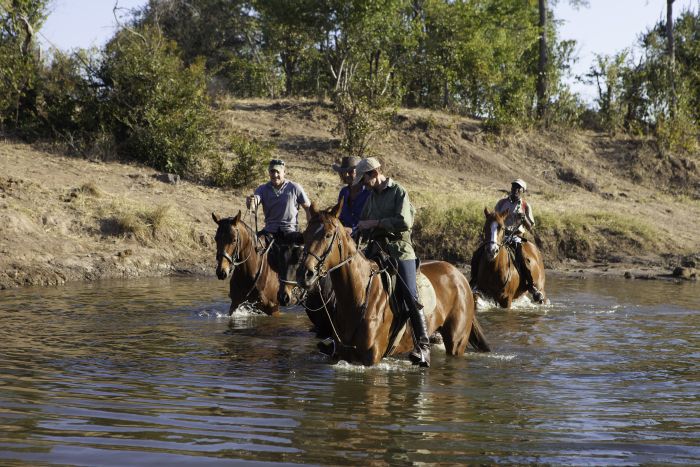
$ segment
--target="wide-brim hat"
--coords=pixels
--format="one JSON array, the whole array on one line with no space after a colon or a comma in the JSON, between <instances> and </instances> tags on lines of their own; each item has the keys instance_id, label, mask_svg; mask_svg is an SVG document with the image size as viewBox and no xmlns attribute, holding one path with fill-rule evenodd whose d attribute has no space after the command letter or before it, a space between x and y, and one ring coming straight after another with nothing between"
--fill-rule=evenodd
<instances>
[{"instance_id":1,"label":"wide-brim hat","mask_svg":"<svg viewBox=\"0 0 700 467\"><path fill-rule=\"evenodd\" d=\"M344 172L353 169L355 169L361 160L358 156L343 156L340 164L334 163L332 166L333 170L337 172Z\"/></svg>"},{"instance_id":2,"label":"wide-brim hat","mask_svg":"<svg viewBox=\"0 0 700 467\"><path fill-rule=\"evenodd\" d=\"M525 181L521 179L516 179L511 182L511 185L517 185L523 188L524 191L527 191L527 185Z\"/></svg>"},{"instance_id":3,"label":"wide-brim hat","mask_svg":"<svg viewBox=\"0 0 700 467\"><path fill-rule=\"evenodd\" d=\"M382 166L377 159L373 157L369 157L361 160L358 164L356 168L356 173L355 177L353 181L353 185L359 184L363 177L365 173L366 173Z\"/></svg>"}]
</instances>

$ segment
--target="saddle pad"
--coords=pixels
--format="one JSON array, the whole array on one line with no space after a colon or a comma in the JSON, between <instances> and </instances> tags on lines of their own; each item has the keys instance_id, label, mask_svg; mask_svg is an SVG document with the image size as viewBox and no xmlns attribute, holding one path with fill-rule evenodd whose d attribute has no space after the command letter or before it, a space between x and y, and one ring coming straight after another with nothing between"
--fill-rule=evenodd
<instances>
[{"instance_id":1,"label":"saddle pad","mask_svg":"<svg viewBox=\"0 0 700 467\"><path fill-rule=\"evenodd\" d=\"M426 320L427 321L435 309L437 302L437 297L434 288L431 283L425 275L420 272L417 276L417 287L419 303L423 305L423 310Z\"/></svg>"}]
</instances>

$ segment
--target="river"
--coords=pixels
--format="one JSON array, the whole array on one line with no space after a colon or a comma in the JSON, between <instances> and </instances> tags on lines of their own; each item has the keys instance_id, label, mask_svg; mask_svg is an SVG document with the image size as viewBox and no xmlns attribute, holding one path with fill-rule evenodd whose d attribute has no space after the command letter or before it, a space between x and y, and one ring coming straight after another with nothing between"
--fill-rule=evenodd
<instances>
[{"instance_id":1,"label":"river","mask_svg":"<svg viewBox=\"0 0 700 467\"><path fill-rule=\"evenodd\" d=\"M513 311L485 308L477 315L494 352L453 358L434 348L432 369L420 370L402 360L390 359L373 368L330 363L317 352L305 313L293 309L274 319L241 310L228 319L227 284L208 278L177 278L102 282L51 288L0 290L0 465L216 465L247 464L404 465L420 463L473 464L477 463L616 464L700 464L700 284L597 278L548 277L547 293L553 303L540 307L521 301Z\"/></svg>"}]
</instances>

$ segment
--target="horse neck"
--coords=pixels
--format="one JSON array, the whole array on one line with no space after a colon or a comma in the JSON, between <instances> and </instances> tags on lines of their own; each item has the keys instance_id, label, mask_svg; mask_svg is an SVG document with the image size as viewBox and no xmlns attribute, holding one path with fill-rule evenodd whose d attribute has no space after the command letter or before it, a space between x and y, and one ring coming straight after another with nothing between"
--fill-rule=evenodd
<instances>
[{"instance_id":1,"label":"horse neck","mask_svg":"<svg viewBox=\"0 0 700 467\"><path fill-rule=\"evenodd\" d=\"M336 295L338 298L337 305L339 309L344 309L350 311L359 307L365 302L365 290L371 274L372 263L363 256L359 251L355 250L354 258L330 273L331 279ZM347 242L343 240L343 250L350 254L350 248ZM339 258L339 262L344 261L348 256Z\"/></svg>"},{"instance_id":2,"label":"horse neck","mask_svg":"<svg viewBox=\"0 0 700 467\"><path fill-rule=\"evenodd\" d=\"M241 243L240 256L246 260L241 264L243 273L251 278L254 278L260 268L260 261L263 261L261 274L264 274L266 269L269 269L269 265L267 261L267 254L260 256L256 250L256 242L255 235L249 227L245 223L241 223L242 228L239 232L239 238Z\"/></svg>"}]
</instances>

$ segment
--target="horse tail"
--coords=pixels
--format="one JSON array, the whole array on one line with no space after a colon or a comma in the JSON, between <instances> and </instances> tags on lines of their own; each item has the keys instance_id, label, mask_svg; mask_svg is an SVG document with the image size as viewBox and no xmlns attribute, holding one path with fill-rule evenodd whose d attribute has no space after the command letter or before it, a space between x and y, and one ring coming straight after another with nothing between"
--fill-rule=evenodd
<instances>
[{"instance_id":1,"label":"horse tail","mask_svg":"<svg viewBox=\"0 0 700 467\"><path fill-rule=\"evenodd\" d=\"M482 329L475 315L474 317L469 337L469 343L473 346L476 351L481 352L490 352L491 350L489 345L486 339Z\"/></svg>"}]
</instances>

